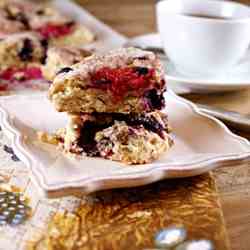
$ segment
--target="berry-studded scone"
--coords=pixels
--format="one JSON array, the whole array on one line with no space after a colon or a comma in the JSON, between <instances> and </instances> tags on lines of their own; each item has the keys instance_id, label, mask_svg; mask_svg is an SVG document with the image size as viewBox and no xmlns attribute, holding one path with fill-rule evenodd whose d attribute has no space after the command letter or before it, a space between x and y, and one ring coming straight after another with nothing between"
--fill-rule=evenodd
<instances>
[{"instance_id":1,"label":"berry-studded scone","mask_svg":"<svg viewBox=\"0 0 250 250\"><path fill-rule=\"evenodd\" d=\"M11 80L23 78L33 79L42 77L40 66L43 61L44 61L46 53L46 43L41 37L34 33L18 33L20 34L5 35L0 41L0 78L6 80Z\"/></svg>"},{"instance_id":2,"label":"berry-studded scone","mask_svg":"<svg viewBox=\"0 0 250 250\"><path fill-rule=\"evenodd\" d=\"M43 75L47 80L52 81L55 77L58 72L60 72L61 69L66 70L66 69L74 64L78 63L85 58L91 55L92 54L88 51L81 48L75 47L71 47L67 46L69 47L53 47L49 48L47 52L47 56L45 64L42 68Z\"/></svg>"},{"instance_id":3,"label":"berry-studded scone","mask_svg":"<svg viewBox=\"0 0 250 250\"><path fill-rule=\"evenodd\" d=\"M148 112L164 108L164 99L163 94L166 88L163 69L160 61L153 53L133 48L123 48L108 53L104 55L94 55L85 59L72 67L68 67L55 77L49 91L49 98L59 112L78 113L107 112L125 113L136 112L134 113Z\"/></svg>"},{"instance_id":4,"label":"berry-studded scone","mask_svg":"<svg viewBox=\"0 0 250 250\"><path fill-rule=\"evenodd\" d=\"M61 129L54 137L50 137L50 143L56 144L56 142L61 145L66 152L82 155L93 156L97 156L116 161L120 161L129 164L139 164L148 163L156 159L170 148L172 141L169 136L168 120L166 114L160 111L155 112L139 114L132 113L130 114L108 113L103 113L87 114L79 116L74 115L70 117L70 121L66 129ZM43 140L47 139L48 143L48 137L43 136Z\"/></svg>"},{"instance_id":5,"label":"berry-studded scone","mask_svg":"<svg viewBox=\"0 0 250 250\"><path fill-rule=\"evenodd\" d=\"M60 46L66 45L77 46L81 46L88 43L93 41L94 37L93 33L84 26L76 22L71 18L64 15L55 9L48 5L37 5L37 7L30 13L29 18L29 24L31 29L41 34L44 38L49 39L51 45Z\"/></svg>"},{"instance_id":6,"label":"berry-studded scone","mask_svg":"<svg viewBox=\"0 0 250 250\"><path fill-rule=\"evenodd\" d=\"M25 31L32 31L40 33L44 38L49 40L51 45L73 45L78 46L86 44L93 41L94 37L93 33L84 26L76 22L71 18L61 13L49 4L41 4L26 0L0 0L0 21L1 29L0 34L8 34L20 32Z\"/></svg>"}]
</instances>

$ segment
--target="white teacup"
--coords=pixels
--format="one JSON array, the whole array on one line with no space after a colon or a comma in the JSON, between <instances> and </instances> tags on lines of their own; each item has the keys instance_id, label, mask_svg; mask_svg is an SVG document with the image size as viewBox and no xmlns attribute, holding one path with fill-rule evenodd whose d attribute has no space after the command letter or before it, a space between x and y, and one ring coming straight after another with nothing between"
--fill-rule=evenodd
<instances>
[{"instance_id":1,"label":"white teacup","mask_svg":"<svg viewBox=\"0 0 250 250\"><path fill-rule=\"evenodd\" d=\"M247 51L250 41L250 8L241 4L227 1L213 0L164 0L157 3L157 17L158 27L165 51L178 70L187 74L193 74L197 73L211 76L225 73L238 63Z\"/></svg>"}]
</instances>

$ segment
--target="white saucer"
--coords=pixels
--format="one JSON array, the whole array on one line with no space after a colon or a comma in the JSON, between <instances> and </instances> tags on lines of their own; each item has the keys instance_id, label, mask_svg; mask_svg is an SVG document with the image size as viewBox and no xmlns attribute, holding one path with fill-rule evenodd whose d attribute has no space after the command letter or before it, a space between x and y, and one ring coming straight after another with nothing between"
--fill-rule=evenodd
<instances>
[{"instance_id":1,"label":"white saucer","mask_svg":"<svg viewBox=\"0 0 250 250\"><path fill-rule=\"evenodd\" d=\"M178 93L193 92L204 92L202 93L211 92L216 92L233 91L245 89L250 87L250 57L247 55L245 60L233 68L231 72L227 72L226 74L221 76L217 76L213 78L206 78L199 74L195 75L186 75L176 70L175 66L171 63L167 57L163 61L166 66L166 78L168 81L169 85L174 91ZM136 37L135 37L129 41L128 45L133 46L148 47L155 47L162 48L160 37L158 33L154 33ZM250 50L249 52L246 54L250 54Z\"/></svg>"}]
</instances>

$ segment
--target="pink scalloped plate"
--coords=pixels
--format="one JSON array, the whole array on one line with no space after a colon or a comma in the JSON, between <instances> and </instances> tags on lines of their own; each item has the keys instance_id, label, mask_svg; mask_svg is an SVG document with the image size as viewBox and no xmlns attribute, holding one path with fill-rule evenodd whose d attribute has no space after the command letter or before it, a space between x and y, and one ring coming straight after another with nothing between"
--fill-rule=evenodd
<instances>
[{"instance_id":1,"label":"pink scalloped plate","mask_svg":"<svg viewBox=\"0 0 250 250\"><path fill-rule=\"evenodd\" d=\"M230 164L238 164L250 160L250 144L247 140L233 134L220 121L199 112L196 106L170 92L166 92L167 110L173 131L172 136L175 142L174 146L158 160L150 164L131 166L99 158L82 157L81 159L75 159L64 154L54 146L43 143L37 139L36 132L43 131L52 132L66 124L66 115L55 111L45 94L19 95L0 98L0 124L3 130L11 140L13 148L17 156L29 167L32 178L48 197L56 197L70 194L83 193L89 193L97 190L145 185L162 179L188 177L198 175L218 167Z\"/></svg>"}]
</instances>

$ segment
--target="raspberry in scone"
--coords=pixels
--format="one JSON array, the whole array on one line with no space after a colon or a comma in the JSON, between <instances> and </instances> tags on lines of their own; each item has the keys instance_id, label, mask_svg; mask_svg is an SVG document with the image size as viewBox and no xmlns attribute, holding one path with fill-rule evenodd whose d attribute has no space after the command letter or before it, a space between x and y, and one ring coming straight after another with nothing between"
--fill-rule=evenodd
<instances>
[{"instance_id":1,"label":"raspberry in scone","mask_svg":"<svg viewBox=\"0 0 250 250\"><path fill-rule=\"evenodd\" d=\"M7 80L14 80L11 78L19 78L28 74L31 75L27 78L41 78L41 74L40 65L44 60L46 53L46 43L37 34L33 33L18 33L4 36L0 41L0 78ZM25 72L28 68L29 73Z\"/></svg>"},{"instance_id":2,"label":"raspberry in scone","mask_svg":"<svg viewBox=\"0 0 250 250\"><path fill-rule=\"evenodd\" d=\"M53 137L43 137L43 139L54 138L49 141L52 142L56 142L62 146L64 151L75 154L91 156L97 156L116 161L120 161L129 164L141 164L150 162L156 159L170 148L172 141L169 136L168 120L166 114L157 110L156 112L139 114L131 113L132 114L106 113L84 114L80 116L75 115L71 116L67 128L63 130L62 129Z\"/></svg>"},{"instance_id":3,"label":"raspberry in scone","mask_svg":"<svg viewBox=\"0 0 250 250\"><path fill-rule=\"evenodd\" d=\"M162 109L164 106L164 99L163 94L166 88L163 69L160 61L153 53L133 48L125 48L113 51L103 55L94 55L85 59L79 63L70 67L56 76L49 91L49 98L55 106L58 111L72 113L93 113L91 112L125 113L136 112L134 113L149 112Z\"/></svg>"},{"instance_id":4,"label":"raspberry in scone","mask_svg":"<svg viewBox=\"0 0 250 250\"><path fill-rule=\"evenodd\" d=\"M88 51L81 48L75 47L71 47L67 46L69 47L53 47L49 48L47 52L47 56L45 64L42 68L43 75L47 80L52 81L55 77L58 72L63 71L67 71L67 68L73 65L74 64L78 63L85 58L91 55L92 54Z\"/></svg>"}]
</instances>

